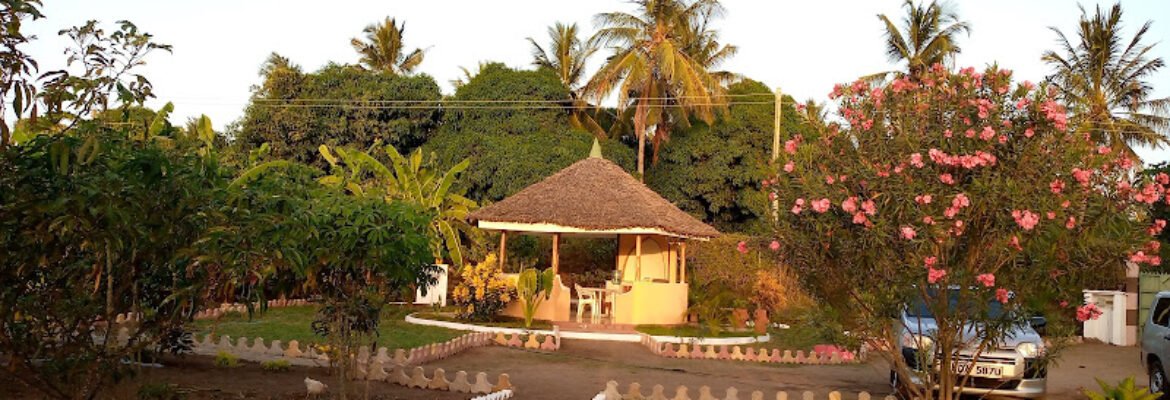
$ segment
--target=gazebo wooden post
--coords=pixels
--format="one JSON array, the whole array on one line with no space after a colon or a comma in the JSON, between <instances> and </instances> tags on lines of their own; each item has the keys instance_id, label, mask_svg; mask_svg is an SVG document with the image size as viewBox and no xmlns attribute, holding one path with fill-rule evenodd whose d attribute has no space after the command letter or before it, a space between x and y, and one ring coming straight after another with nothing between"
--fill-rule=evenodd
<instances>
[{"instance_id":1,"label":"gazebo wooden post","mask_svg":"<svg viewBox=\"0 0 1170 400\"><path fill-rule=\"evenodd\" d=\"M552 258L551 262L554 274L559 274L559 246L561 234L559 233L554 233L552 239Z\"/></svg>"},{"instance_id":2,"label":"gazebo wooden post","mask_svg":"<svg viewBox=\"0 0 1170 400\"><path fill-rule=\"evenodd\" d=\"M679 243L681 255L680 260L679 283L685 283L686 271L686 244L685 240Z\"/></svg>"},{"instance_id":3,"label":"gazebo wooden post","mask_svg":"<svg viewBox=\"0 0 1170 400\"><path fill-rule=\"evenodd\" d=\"M502 271L505 265L506 257L506 247L507 231L501 231L499 250L499 265Z\"/></svg>"},{"instance_id":4,"label":"gazebo wooden post","mask_svg":"<svg viewBox=\"0 0 1170 400\"><path fill-rule=\"evenodd\" d=\"M641 280L642 260L642 235L635 235L635 243L636 265L635 279L633 280L636 282Z\"/></svg>"}]
</instances>

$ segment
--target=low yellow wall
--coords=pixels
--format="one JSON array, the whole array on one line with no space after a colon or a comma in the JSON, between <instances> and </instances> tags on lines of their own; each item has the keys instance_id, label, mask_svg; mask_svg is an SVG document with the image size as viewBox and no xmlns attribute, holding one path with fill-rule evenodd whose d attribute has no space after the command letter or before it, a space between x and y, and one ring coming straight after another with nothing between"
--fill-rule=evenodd
<instances>
[{"instance_id":1,"label":"low yellow wall","mask_svg":"<svg viewBox=\"0 0 1170 400\"><path fill-rule=\"evenodd\" d=\"M631 282L632 289L625 293L614 296L614 322L620 324L636 324L672 325L685 323L688 304L688 285L684 283Z\"/></svg>"},{"instance_id":2,"label":"low yellow wall","mask_svg":"<svg viewBox=\"0 0 1170 400\"><path fill-rule=\"evenodd\" d=\"M538 307L534 316L535 320L560 321L566 321L570 320L571 299L571 293L569 288L563 284L559 274L554 281L554 286L548 298L544 299ZM523 302L518 299L509 303L502 312L503 315L520 318L524 318L523 307ZM518 280L518 274L503 274L504 278L509 280L514 286Z\"/></svg>"}]
</instances>

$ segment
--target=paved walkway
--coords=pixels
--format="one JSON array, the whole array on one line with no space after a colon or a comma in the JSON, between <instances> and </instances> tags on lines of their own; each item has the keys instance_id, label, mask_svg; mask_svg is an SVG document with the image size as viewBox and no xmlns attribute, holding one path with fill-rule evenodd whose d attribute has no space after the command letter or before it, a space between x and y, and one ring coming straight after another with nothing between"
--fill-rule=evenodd
<instances>
[{"instance_id":1,"label":"paved walkway","mask_svg":"<svg viewBox=\"0 0 1170 400\"><path fill-rule=\"evenodd\" d=\"M635 381L642 384L646 394L654 384L663 384L672 395L675 385L688 385L692 391L703 385L709 385L717 394L733 385L743 393L758 389L766 393L784 390L794 395L805 390L814 391L821 399L828 392L834 390L851 393L867 391L875 395L889 395L887 366L881 359L855 365L796 365L762 364L738 361L700 361L662 358L652 355L638 344L565 340L561 351L554 353L540 353L500 347L486 347L471 349L453 357L428 364L449 369L481 370L491 374L508 373L518 389L517 395L522 398L539 393L542 398L586 399L603 389L607 381L615 380L624 385ZM1129 376L1135 376L1139 383L1144 383L1146 378L1138 359L1138 350L1133 347L1119 347L1097 344L1084 344L1068 349L1060 362L1050 373L1049 389L1052 399L1085 398L1080 394L1083 388L1096 389L1095 376L1112 383Z\"/></svg>"}]
</instances>

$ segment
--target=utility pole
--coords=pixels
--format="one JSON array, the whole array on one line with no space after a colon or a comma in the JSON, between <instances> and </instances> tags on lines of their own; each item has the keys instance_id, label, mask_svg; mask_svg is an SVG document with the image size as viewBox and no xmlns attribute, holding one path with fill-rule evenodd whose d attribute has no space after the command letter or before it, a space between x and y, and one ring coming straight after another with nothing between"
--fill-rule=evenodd
<instances>
[{"instance_id":1,"label":"utility pole","mask_svg":"<svg viewBox=\"0 0 1170 400\"><path fill-rule=\"evenodd\" d=\"M772 170L778 173L779 171L778 159L780 151L781 141L781 135L782 95L782 90L778 87L775 89L774 112L774 134L771 158ZM778 221L779 211L779 206L778 199L772 199L773 219Z\"/></svg>"}]
</instances>

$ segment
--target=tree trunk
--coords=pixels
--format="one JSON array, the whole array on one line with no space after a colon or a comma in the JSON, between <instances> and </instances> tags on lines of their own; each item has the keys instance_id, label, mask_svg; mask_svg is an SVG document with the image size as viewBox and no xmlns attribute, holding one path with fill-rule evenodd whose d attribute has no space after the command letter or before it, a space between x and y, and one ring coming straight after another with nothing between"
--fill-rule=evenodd
<instances>
[{"instance_id":1,"label":"tree trunk","mask_svg":"<svg viewBox=\"0 0 1170 400\"><path fill-rule=\"evenodd\" d=\"M637 166L638 178L640 182L644 182L644 164L645 142L645 124L647 112L645 102L641 100L637 103L634 119L634 129L638 139L637 162Z\"/></svg>"}]
</instances>

